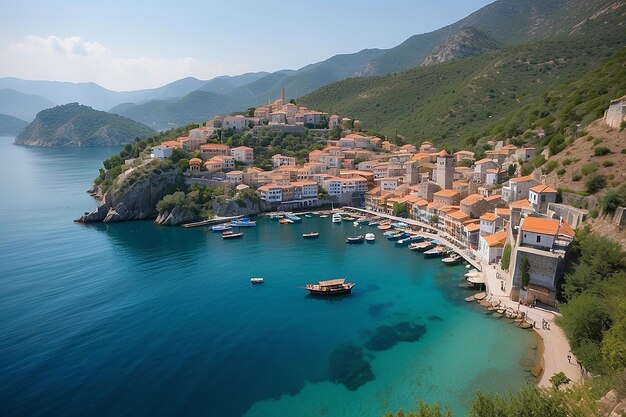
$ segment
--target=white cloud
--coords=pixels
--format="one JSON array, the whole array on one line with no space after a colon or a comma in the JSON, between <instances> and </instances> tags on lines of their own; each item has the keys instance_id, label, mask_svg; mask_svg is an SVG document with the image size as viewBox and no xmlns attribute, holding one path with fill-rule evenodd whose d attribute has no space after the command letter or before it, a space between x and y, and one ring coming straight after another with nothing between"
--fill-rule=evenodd
<instances>
[{"instance_id":1,"label":"white cloud","mask_svg":"<svg viewBox=\"0 0 626 417\"><path fill-rule=\"evenodd\" d=\"M19 42L12 44L0 51L1 56L6 57L0 68L0 76L13 76L26 79L39 79L81 82L95 82L107 88L118 90L131 90L156 87L187 76L194 76L200 78L210 78L214 76L241 72L249 70L246 65L231 66L224 63L212 64L208 70L194 57L184 57L173 59L146 57L123 58L115 55L111 50L97 42L88 42L77 36L62 38L51 36L44 37L29 35Z\"/></svg>"}]
</instances>

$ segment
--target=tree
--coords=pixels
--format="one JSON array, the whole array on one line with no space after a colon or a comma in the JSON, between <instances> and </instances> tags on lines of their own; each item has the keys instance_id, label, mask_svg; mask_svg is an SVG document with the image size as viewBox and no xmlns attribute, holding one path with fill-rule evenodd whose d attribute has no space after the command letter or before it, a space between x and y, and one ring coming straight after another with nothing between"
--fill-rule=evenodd
<instances>
[{"instance_id":1,"label":"tree","mask_svg":"<svg viewBox=\"0 0 626 417\"><path fill-rule=\"evenodd\" d=\"M394 216L406 218L409 214L408 205L405 203L397 203L397 202L393 204L392 212Z\"/></svg>"},{"instance_id":2,"label":"tree","mask_svg":"<svg viewBox=\"0 0 626 417\"><path fill-rule=\"evenodd\" d=\"M183 158L179 160L177 165L179 170L179 171L184 172L189 168L189 160L185 158Z\"/></svg>"},{"instance_id":3,"label":"tree","mask_svg":"<svg viewBox=\"0 0 626 417\"><path fill-rule=\"evenodd\" d=\"M530 280L530 264L529 260L525 257L522 257L520 262L519 269L521 275L521 279L522 287L526 289L529 284Z\"/></svg>"},{"instance_id":4,"label":"tree","mask_svg":"<svg viewBox=\"0 0 626 417\"><path fill-rule=\"evenodd\" d=\"M586 190L588 194L592 194L600 190L606 186L606 179L603 175L594 173L589 178L585 185Z\"/></svg>"},{"instance_id":5,"label":"tree","mask_svg":"<svg viewBox=\"0 0 626 417\"><path fill-rule=\"evenodd\" d=\"M510 265L511 249L511 245L507 243L504 248L503 253L501 260L501 268L504 270L508 270L508 269Z\"/></svg>"},{"instance_id":6,"label":"tree","mask_svg":"<svg viewBox=\"0 0 626 417\"><path fill-rule=\"evenodd\" d=\"M438 225L440 220L438 215L432 215L429 220L430 220L430 223L434 225Z\"/></svg>"},{"instance_id":7,"label":"tree","mask_svg":"<svg viewBox=\"0 0 626 417\"><path fill-rule=\"evenodd\" d=\"M558 389L562 385L567 384L572 381L562 372L558 372L553 375L549 380L551 382L552 386L554 389Z\"/></svg>"},{"instance_id":8,"label":"tree","mask_svg":"<svg viewBox=\"0 0 626 417\"><path fill-rule=\"evenodd\" d=\"M510 164L508 168L507 173L509 177L514 177L512 176L516 173L517 167L517 165L515 164Z\"/></svg>"}]
</instances>

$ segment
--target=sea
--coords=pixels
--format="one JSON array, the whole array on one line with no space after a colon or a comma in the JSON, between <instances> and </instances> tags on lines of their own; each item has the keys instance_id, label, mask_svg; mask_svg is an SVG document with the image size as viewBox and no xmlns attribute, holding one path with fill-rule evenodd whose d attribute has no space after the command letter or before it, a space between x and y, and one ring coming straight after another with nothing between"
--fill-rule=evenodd
<instances>
[{"instance_id":1,"label":"sea","mask_svg":"<svg viewBox=\"0 0 626 417\"><path fill-rule=\"evenodd\" d=\"M31 148L13 145L13 137L0 137L0 416L159 416L280 417L346 416L379 417L386 412L414 409L421 400L447 406L458 416L466 415L476 391L505 393L535 382L528 372L536 357L535 337L463 299L472 293L464 285L465 266L445 266L437 259L426 259L385 239L380 231L364 225L356 229L350 221L334 225L329 218L303 218L303 222L285 226L263 217L256 228L246 228L242 239L226 241L206 227L189 229L154 225L150 220L112 224L77 224L72 221L98 205L86 192L104 160L120 148ZM304 284L342 277L356 284L351 295L332 298L308 296ZM344 238L370 232L376 233L376 242L347 246ZM319 231L320 239L303 240L302 232ZM250 285L250 277L264 277L264 285Z\"/></svg>"}]
</instances>

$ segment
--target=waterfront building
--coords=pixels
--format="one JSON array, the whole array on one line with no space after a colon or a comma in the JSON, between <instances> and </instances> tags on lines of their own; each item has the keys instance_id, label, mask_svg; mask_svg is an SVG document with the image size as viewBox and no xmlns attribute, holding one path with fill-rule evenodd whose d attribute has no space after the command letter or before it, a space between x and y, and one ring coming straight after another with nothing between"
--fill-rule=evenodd
<instances>
[{"instance_id":1,"label":"waterfront building","mask_svg":"<svg viewBox=\"0 0 626 417\"><path fill-rule=\"evenodd\" d=\"M478 248L479 255L483 261L489 264L496 263L500 261L507 238L507 231L503 231L492 235L481 235L479 238L479 250Z\"/></svg>"}]
</instances>

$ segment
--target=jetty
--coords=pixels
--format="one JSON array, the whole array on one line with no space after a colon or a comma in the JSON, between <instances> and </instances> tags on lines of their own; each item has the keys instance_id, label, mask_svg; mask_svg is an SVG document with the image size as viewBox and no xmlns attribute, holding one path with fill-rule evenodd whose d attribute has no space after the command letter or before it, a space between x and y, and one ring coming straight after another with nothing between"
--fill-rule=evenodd
<instances>
[{"instance_id":1,"label":"jetty","mask_svg":"<svg viewBox=\"0 0 626 417\"><path fill-rule=\"evenodd\" d=\"M461 257L475 268L480 271L482 270L482 265L479 260L475 258L471 250L467 249L464 244L443 232L439 229L426 223L412 219L402 218L387 214L359 208L351 207L344 207L343 210L356 212L387 219L396 222L401 222L406 224L410 228L411 226L421 228L417 233L422 236L429 238L438 240L442 244L458 253Z\"/></svg>"},{"instance_id":2,"label":"jetty","mask_svg":"<svg viewBox=\"0 0 626 417\"><path fill-rule=\"evenodd\" d=\"M221 224L221 223L225 223L244 217L241 215L237 216L225 217L216 217L197 222L182 224L182 227L189 228L205 226Z\"/></svg>"}]
</instances>

